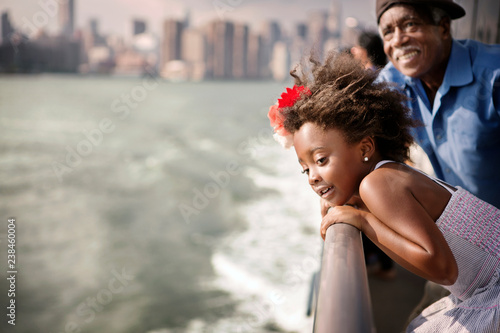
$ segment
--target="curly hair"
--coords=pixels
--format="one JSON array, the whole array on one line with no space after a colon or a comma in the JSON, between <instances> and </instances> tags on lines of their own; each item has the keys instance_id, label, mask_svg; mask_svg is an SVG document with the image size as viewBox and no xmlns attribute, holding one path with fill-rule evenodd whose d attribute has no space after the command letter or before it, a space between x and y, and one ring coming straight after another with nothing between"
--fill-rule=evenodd
<instances>
[{"instance_id":1,"label":"curly hair","mask_svg":"<svg viewBox=\"0 0 500 333\"><path fill-rule=\"evenodd\" d=\"M310 122L325 130L330 129L336 129L342 132L347 143L352 144L358 142L368 136L373 137L377 148L383 158L403 162L409 159L409 147L414 141L409 129L417 125L410 115L410 111L403 103L408 99L387 82L375 82L377 73L363 68L360 62L345 53L331 53L323 65L312 56L309 60L312 66L312 75L307 76L304 72L304 66L300 67L302 74L297 74L297 68L289 72L295 79L295 85L308 87L311 92L310 96L303 95L294 105L283 110L285 129L292 134L300 129L303 124Z\"/></svg>"}]
</instances>

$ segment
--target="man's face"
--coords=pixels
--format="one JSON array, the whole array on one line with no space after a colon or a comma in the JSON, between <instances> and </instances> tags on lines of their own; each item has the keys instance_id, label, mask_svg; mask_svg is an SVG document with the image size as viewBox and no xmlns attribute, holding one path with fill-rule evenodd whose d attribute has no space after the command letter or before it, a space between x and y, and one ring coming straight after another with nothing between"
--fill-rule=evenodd
<instances>
[{"instance_id":1,"label":"man's face","mask_svg":"<svg viewBox=\"0 0 500 333\"><path fill-rule=\"evenodd\" d=\"M433 74L439 66L443 64L443 60L448 56L445 52L445 41L451 37L449 33L449 23L443 19L441 25L435 25L430 18L424 13L417 11L414 7L406 5L396 5L391 7L381 15L379 26L379 30L384 43L384 51L397 70L403 74L415 78L424 78Z\"/></svg>"}]
</instances>

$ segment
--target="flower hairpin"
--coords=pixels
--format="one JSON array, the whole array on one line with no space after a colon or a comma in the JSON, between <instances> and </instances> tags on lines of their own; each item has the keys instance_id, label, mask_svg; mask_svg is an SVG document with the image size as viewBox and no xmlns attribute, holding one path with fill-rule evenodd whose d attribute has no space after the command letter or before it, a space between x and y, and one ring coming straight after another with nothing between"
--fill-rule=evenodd
<instances>
[{"instance_id":1,"label":"flower hairpin","mask_svg":"<svg viewBox=\"0 0 500 333\"><path fill-rule=\"evenodd\" d=\"M276 104L271 106L269 110L268 115L271 125L273 128L275 133L273 136L284 148L288 149L293 146L293 136L286 130L284 126L285 118L284 112L286 108L293 107L298 100L304 95L311 95L311 91L307 87L303 86L298 86L295 85L291 88L286 88L286 91L281 94L281 97Z\"/></svg>"}]
</instances>

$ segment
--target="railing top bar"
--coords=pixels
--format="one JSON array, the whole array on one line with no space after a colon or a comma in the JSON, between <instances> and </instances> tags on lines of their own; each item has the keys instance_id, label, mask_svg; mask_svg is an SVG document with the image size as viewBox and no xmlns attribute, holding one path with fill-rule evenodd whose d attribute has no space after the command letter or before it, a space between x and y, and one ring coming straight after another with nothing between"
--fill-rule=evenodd
<instances>
[{"instance_id":1,"label":"railing top bar","mask_svg":"<svg viewBox=\"0 0 500 333\"><path fill-rule=\"evenodd\" d=\"M367 275L362 246L360 231L349 224L335 224L328 228L325 239L315 319L314 328L315 333L337 332L348 333L371 333L375 332L373 321Z\"/></svg>"}]
</instances>

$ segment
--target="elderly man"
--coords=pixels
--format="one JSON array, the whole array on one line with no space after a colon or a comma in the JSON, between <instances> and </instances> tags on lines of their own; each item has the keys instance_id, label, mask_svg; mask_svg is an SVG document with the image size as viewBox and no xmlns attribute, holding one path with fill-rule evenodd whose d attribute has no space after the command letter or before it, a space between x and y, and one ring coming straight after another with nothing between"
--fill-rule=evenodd
<instances>
[{"instance_id":1,"label":"elderly man","mask_svg":"<svg viewBox=\"0 0 500 333\"><path fill-rule=\"evenodd\" d=\"M465 16L465 10L451 0L376 0L376 11L379 29L384 45L384 51L391 62L380 72L380 79L395 82L409 96L408 105L416 119L422 122L424 126L416 129L414 134L417 142L427 154L438 177L454 185L461 186L486 201L500 208L500 45L487 45L471 40L453 40L450 28L451 20ZM433 283L426 283L426 294L409 319L416 317L425 307L447 294L446 290Z\"/></svg>"},{"instance_id":2,"label":"elderly man","mask_svg":"<svg viewBox=\"0 0 500 333\"><path fill-rule=\"evenodd\" d=\"M471 40L453 40L450 28L451 20L465 16L465 10L451 0L376 0L376 10L379 29L384 45L384 50L390 62L380 73L380 79L394 82L402 88L409 97L408 105L415 117L425 125L415 130L416 141L428 155L437 177L453 185L461 186L486 201L500 208L500 45L487 45Z\"/></svg>"}]
</instances>

